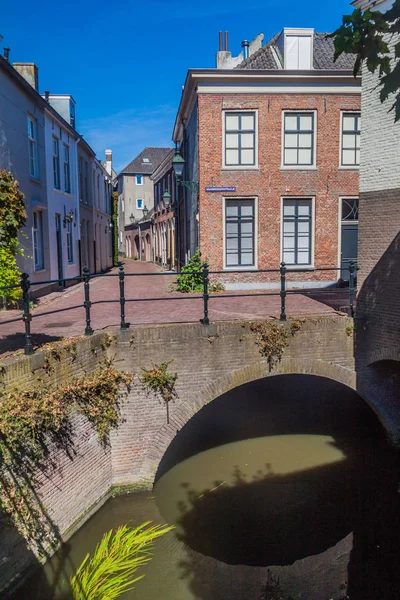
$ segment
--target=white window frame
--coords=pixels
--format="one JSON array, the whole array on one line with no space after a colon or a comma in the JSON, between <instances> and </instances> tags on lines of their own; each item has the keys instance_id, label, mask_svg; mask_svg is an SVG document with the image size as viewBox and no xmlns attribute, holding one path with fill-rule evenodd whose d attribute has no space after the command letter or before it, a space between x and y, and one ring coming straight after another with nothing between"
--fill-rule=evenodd
<instances>
[{"instance_id":1,"label":"white window frame","mask_svg":"<svg viewBox=\"0 0 400 600\"><path fill-rule=\"evenodd\" d=\"M37 120L29 114L27 115L28 127L28 147L29 167L29 171L31 178L39 180L39 170L38 147L38 135ZM33 137L31 137L29 123L33 123L32 124ZM32 173L31 166L33 162L33 171ZM31 155L31 148L32 150L32 158Z\"/></svg>"},{"instance_id":2,"label":"white window frame","mask_svg":"<svg viewBox=\"0 0 400 600\"><path fill-rule=\"evenodd\" d=\"M259 170L258 157L258 108L249 108L243 109L239 107L235 109L223 109L222 112L222 170ZM226 122L225 115L231 113L254 113L255 117L255 146L254 150L255 156L255 165L226 165L225 162L225 124Z\"/></svg>"},{"instance_id":3,"label":"white window frame","mask_svg":"<svg viewBox=\"0 0 400 600\"><path fill-rule=\"evenodd\" d=\"M311 109L302 108L298 109L283 109L281 119L281 165L280 170L317 170L317 132L318 124L317 120L318 116L318 111L315 109ZM284 162L285 138L285 114L289 113L293 113L297 114L302 113L311 113L314 115L313 150L313 163L310 165L285 165Z\"/></svg>"},{"instance_id":4,"label":"white window frame","mask_svg":"<svg viewBox=\"0 0 400 600\"><path fill-rule=\"evenodd\" d=\"M53 145L52 149L53 169L53 187L57 190L61 190L61 182L60 159L60 139L53 135L52 138ZM56 185L55 176L55 165L57 165L58 186ZM55 144L57 144L57 154L55 154Z\"/></svg>"},{"instance_id":5,"label":"white window frame","mask_svg":"<svg viewBox=\"0 0 400 600\"><path fill-rule=\"evenodd\" d=\"M136 201L136 209L139 210L143 210L144 206L144 200L141 198L137 198ZM139 206L139 202L143 203L142 204L142 206Z\"/></svg>"},{"instance_id":6,"label":"white window frame","mask_svg":"<svg viewBox=\"0 0 400 600\"><path fill-rule=\"evenodd\" d=\"M300 195L295 195L293 196L281 196L280 219L280 262L283 262L283 236L284 214L283 208L285 200L311 200L311 221L312 219L311 228L311 265L286 265L287 270L300 270L309 271L315 269L315 233L316 229L315 214L315 196L307 195L304 196Z\"/></svg>"},{"instance_id":7,"label":"white window frame","mask_svg":"<svg viewBox=\"0 0 400 600\"><path fill-rule=\"evenodd\" d=\"M44 270L44 256L43 233L43 215L42 211L38 210L33 210L32 233L32 238L34 270L36 272ZM36 263L35 254L35 247L38 251L38 255L40 256L40 260ZM39 245L36 245L35 242L39 237ZM36 214L37 227L35 227L35 216Z\"/></svg>"},{"instance_id":8,"label":"white window frame","mask_svg":"<svg viewBox=\"0 0 400 600\"><path fill-rule=\"evenodd\" d=\"M64 154L63 159L63 163L64 185L64 190L66 194L71 194L72 190L71 181L71 167L70 146L64 143L63 146L63 150ZM68 158L68 160L65 159Z\"/></svg>"},{"instance_id":9,"label":"white window frame","mask_svg":"<svg viewBox=\"0 0 400 600\"><path fill-rule=\"evenodd\" d=\"M74 248L73 227L71 219L67 219L66 224L66 235L67 255L67 259L68 265L73 265L74 263Z\"/></svg>"},{"instance_id":10,"label":"white window frame","mask_svg":"<svg viewBox=\"0 0 400 600\"><path fill-rule=\"evenodd\" d=\"M342 238L342 200L348 199L349 200L359 200L359 196L355 195L341 195L338 199L338 241L337 264L338 269L337 274L337 280L340 280L341 270L340 272L341 266L341 260ZM353 223L359 224L359 220L354 220Z\"/></svg>"},{"instance_id":11,"label":"white window frame","mask_svg":"<svg viewBox=\"0 0 400 600\"><path fill-rule=\"evenodd\" d=\"M239 196L227 196L222 198L222 222L223 244L223 271L243 271L258 270L258 196L250 195L252 196L241 195ZM236 200L236 201L241 199L254 201L254 256L254 265L250 266L226 266L226 223L225 219L226 209L226 201Z\"/></svg>"},{"instance_id":12,"label":"white window frame","mask_svg":"<svg viewBox=\"0 0 400 600\"><path fill-rule=\"evenodd\" d=\"M142 186L143 184L143 175L139 175L141 174L137 175L136 174L135 179L136 185L138 185ZM139 184L138 180L138 178L139 176L141 180Z\"/></svg>"},{"instance_id":13,"label":"white window frame","mask_svg":"<svg viewBox=\"0 0 400 600\"><path fill-rule=\"evenodd\" d=\"M339 169L344 170L354 170L359 171L361 165L342 165L342 158L343 126L343 117L345 114L354 115L359 115L361 118L361 110L340 110L340 129L339 152ZM344 198L348 196L342 196ZM360 135L361 137L361 132Z\"/></svg>"}]
</instances>

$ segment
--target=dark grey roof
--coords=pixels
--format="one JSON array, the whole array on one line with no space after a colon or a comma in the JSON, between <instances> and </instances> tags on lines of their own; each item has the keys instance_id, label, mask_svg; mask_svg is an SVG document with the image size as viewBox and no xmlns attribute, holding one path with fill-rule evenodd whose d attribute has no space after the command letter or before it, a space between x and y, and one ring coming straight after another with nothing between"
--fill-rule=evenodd
<instances>
[{"instance_id":1,"label":"dark grey roof","mask_svg":"<svg viewBox=\"0 0 400 600\"><path fill-rule=\"evenodd\" d=\"M136 174L151 175L171 150L171 148L146 147L143 151L130 162L119 174Z\"/></svg>"},{"instance_id":2,"label":"dark grey roof","mask_svg":"<svg viewBox=\"0 0 400 600\"><path fill-rule=\"evenodd\" d=\"M334 46L333 39L325 37L329 34L323 33L314 33L313 63L314 69L321 70L353 70L356 56L348 54L342 54L335 63L334 60ZM282 69L283 61L280 51L276 43L280 35L280 32L274 36L260 49L236 67L238 69ZM281 63L277 63L276 56Z\"/></svg>"}]
</instances>

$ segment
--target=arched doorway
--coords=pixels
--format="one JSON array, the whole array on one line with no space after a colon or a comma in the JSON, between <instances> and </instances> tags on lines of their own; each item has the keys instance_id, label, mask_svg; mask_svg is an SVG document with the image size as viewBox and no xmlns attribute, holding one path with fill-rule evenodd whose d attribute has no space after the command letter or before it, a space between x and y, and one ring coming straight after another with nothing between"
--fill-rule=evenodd
<instances>
[{"instance_id":1,"label":"arched doorway","mask_svg":"<svg viewBox=\"0 0 400 600\"><path fill-rule=\"evenodd\" d=\"M137 234L134 239L134 258L139 259L139 237Z\"/></svg>"},{"instance_id":2,"label":"arched doorway","mask_svg":"<svg viewBox=\"0 0 400 600\"><path fill-rule=\"evenodd\" d=\"M150 235L148 232L146 235L146 261L149 262L151 261L151 242Z\"/></svg>"}]
</instances>

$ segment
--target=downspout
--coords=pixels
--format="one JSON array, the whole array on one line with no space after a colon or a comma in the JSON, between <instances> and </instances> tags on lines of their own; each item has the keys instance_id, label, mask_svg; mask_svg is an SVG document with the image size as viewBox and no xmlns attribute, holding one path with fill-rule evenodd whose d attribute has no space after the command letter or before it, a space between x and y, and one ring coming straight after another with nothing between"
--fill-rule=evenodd
<instances>
[{"instance_id":1,"label":"downspout","mask_svg":"<svg viewBox=\"0 0 400 600\"><path fill-rule=\"evenodd\" d=\"M78 158L78 145L81 140L81 137L78 138L75 142L76 157L75 172L76 197L77 199L77 220L78 242L79 269L79 274L82 275L82 260L81 237L80 211L79 185L78 164L79 159Z\"/></svg>"}]
</instances>

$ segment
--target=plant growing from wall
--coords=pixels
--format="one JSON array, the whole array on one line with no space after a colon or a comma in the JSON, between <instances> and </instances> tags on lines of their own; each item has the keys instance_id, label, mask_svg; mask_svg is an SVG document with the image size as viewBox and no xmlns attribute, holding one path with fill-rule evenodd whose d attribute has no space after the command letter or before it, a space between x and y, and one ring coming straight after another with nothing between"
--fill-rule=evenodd
<instances>
[{"instance_id":1,"label":"plant growing from wall","mask_svg":"<svg viewBox=\"0 0 400 600\"><path fill-rule=\"evenodd\" d=\"M16 255L22 254L22 250L18 241L18 235L21 229L25 224L27 218L23 192L19 191L19 186L18 182L10 172L3 170L0 173L0 286L15 285L19 284L20 274L16 261ZM21 296L21 290L19 287L8 290L0 290L0 299L2 298L2 304L7 305L8 303L15 304Z\"/></svg>"},{"instance_id":2,"label":"plant growing from wall","mask_svg":"<svg viewBox=\"0 0 400 600\"><path fill-rule=\"evenodd\" d=\"M289 335L293 335L301 329L301 321L293 321L289 326L286 324L277 323L273 321L265 321L267 322L252 323L250 326L251 331L257 334L256 343L258 345L260 354L268 360L271 368L282 359L283 354L289 340Z\"/></svg>"},{"instance_id":3,"label":"plant growing from wall","mask_svg":"<svg viewBox=\"0 0 400 600\"><path fill-rule=\"evenodd\" d=\"M177 373L172 373L168 372L168 367L171 361L167 362L164 362L159 365L153 363L153 369L147 369L142 366L142 374L140 377L140 381L147 393L151 393L162 400L165 404L167 413L167 424L169 424L169 402L174 399L177 395L175 388L175 384L177 379Z\"/></svg>"},{"instance_id":4,"label":"plant growing from wall","mask_svg":"<svg viewBox=\"0 0 400 600\"><path fill-rule=\"evenodd\" d=\"M36 491L40 484L41 477L48 474L58 466L50 461L50 450L52 446L63 449L69 456L73 455L72 429L71 414L76 410L84 414L93 425L102 444L106 444L111 430L119 425L119 405L122 385L128 390L132 379L131 374L110 368L101 368L89 375L72 381L69 385L52 390L41 387L27 391L16 390L4 393L0 397L0 506L9 516L20 534L25 538L28 547L40 556L45 556L49 546L54 548L60 541L59 536L40 501Z\"/></svg>"},{"instance_id":5,"label":"plant growing from wall","mask_svg":"<svg viewBox=\"0 0 400 600\"><path fill-rule=\"evenodd\" d=\"M71 587L74 600L114 600L133 588L135 584L146 575L136 576L137 571L151 560L153 541L171 531L174 527L156 525L150 526L151 522L145 522L139 527L131 529L126 525L119 527L115 532L112 530L106 533L97 546L92 559L88 553L76 573L71 579Z\"/></svg>"}]
</instances>

